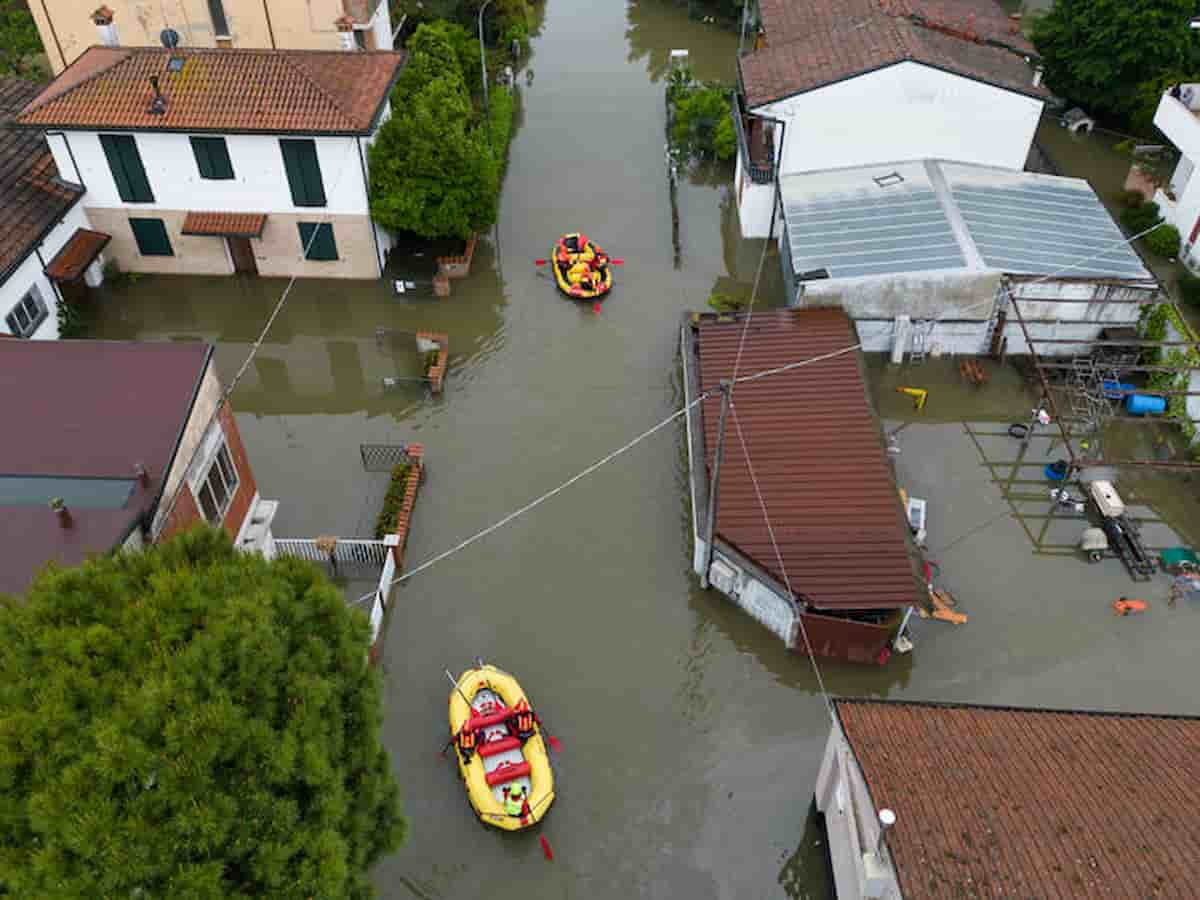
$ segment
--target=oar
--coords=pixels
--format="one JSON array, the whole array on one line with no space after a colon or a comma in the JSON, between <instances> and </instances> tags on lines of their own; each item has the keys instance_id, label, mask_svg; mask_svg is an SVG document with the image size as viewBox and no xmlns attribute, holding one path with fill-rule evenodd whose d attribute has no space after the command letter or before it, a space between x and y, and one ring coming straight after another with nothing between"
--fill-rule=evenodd
<instances>
[{"instance_id":1,"label":"oar","mask_svg":"<svg viewBox=\"0 0 1200 900\"><path fill-rule=\"evenodd\" d=\"M547 741L554 752L562 752L562 747L561 742L549 732L545 725L535 712L534 718L540 728L546 735Z\"/></svg>"},{"instance_id":2,"label":"oar","mask_svg":"<svg viewBox=\"0 0 1200 900\"><path fill-rule=\"evenodd\" d=\"M456 691L467 705L469 710L471 710L472 706L471 702L460 689L458 684L458 680L454 678L448 669L443 669L446 676L450 681Z\"/></svg>"},{"instance_id":3,"label":"oar","mask_svg":"<svg viewBox=\"0 0 1200 900\"><path fill-rule=\"evenodd\" d=\"M534 263L536 267L542 267L548 264L548 260L544 259L535 259Z\"/></svg>"}]
</instances>

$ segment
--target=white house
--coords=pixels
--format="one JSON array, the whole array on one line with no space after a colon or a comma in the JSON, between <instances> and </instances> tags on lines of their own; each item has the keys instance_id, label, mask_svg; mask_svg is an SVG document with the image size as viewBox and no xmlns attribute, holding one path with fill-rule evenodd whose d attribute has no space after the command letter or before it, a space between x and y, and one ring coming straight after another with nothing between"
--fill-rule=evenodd
<instances>
[{"instance_id":1,"label":"white house","mask_svg":"<svg viewBox=\"0 0 1200 900\"><path fill-rule=\"evenodd\" d=\"M992 0L813 0L801 4L790 0L759 0L762 28L752 51L739 59L739 94L734 115L740 144L735 182L743 237L764 237L770 226L776 169L781 175L890 161L942 158L1019 170L1025 166L1047 93L1030 61L1033 48Z\"/></svg>"},{"instance_id":2,"label":"white house","mask_svg":"<svg viewBox=\"0 0 1200 900\"><path fill-rule=\"evenodd\" d=\"M858 166L780 177L781 260L790 305L805 307L841 306L854 320L864 351L892 352L897 360L907 352L983 354L1006 346L1011 354L1029 353L1021 318L1034 340L1055 340L1037 347L1040 355L1084 354L1103 329L1136 325L1143 305L1158 301L1158 286L1086 180L938 160L923 160ZM1010 295L1020 298L1021 316L1011 307Z\"/></svg>"},{"instance_id":3,"label":"white house","mask_svg":"<svg viewBox=\"0 0 1200 900\"><path fill-rule=\"evenodd\" d=\"M81 202L84 192L82 186L62 178L43 136L11 126L11 117L39 92L41 86L15 78L0 78L0 115L6 120L0 130L0 336L39 339L59 338L58 309L64 294L77 295L85 278L95 286L101 278L97 256L107 242L107 235L91 231Z\"/></svg>"},{"instance_id":4,"label":"white house","mask_svg":"<svg viewBox=\"0 0 1200 900\"><path fill-rule=\"evenodd\" d=\"M1178 228L1182 239L1181 260L1193 271L1200 269L1200 249L1195 249L1200 233L1200 179L1194 178L1196 163L1200 158L1200 84L1181 84L1164 93L1160 100L1154 116L1154 124L1179 151L1180 157L1167 188L1157 190L1153 198L1166 221Z\"/></svg>"},{"instance_id":5,"label":"white house","mask_svg":"<svg viewBox=\"0 0 1200 900\"><path fill-rule=\"evenodd\" d=\"M83 204L94 226L113 236L107 253L123 270L168 273L373 278L381 274L389 239L369 218L367 150L389 113L388 94L403 63L403 53L276 50L138 48L92 46L22 110L17 123L45 134L59 169L88 190Z\"/></svg>"}]
</instances>

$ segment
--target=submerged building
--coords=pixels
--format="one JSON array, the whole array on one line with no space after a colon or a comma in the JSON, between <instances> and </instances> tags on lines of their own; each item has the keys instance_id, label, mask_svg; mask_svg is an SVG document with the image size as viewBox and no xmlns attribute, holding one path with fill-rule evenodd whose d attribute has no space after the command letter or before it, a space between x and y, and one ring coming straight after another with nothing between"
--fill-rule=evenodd
<instances>
[{"instance_id":1,"label":"submerged building","mask_svg":"<svg viewBox=\"0 0 1200 900\"><path fill-rule=\"evenodd\" d=\"M857 662L884 662L920 594L911 541L879 423L870 403L851 322L840 309L762 311L751 318L696 313L684 321L681 338L688 411L687 426L694 543L693 568L704 579L782 639L790 649ZM736 385L725 428L718 478L711 479L721 433L721 382L738 377L810 360L807 364ZM704 402L689 406L704 393Z\"/></svg>"},{"instance_id":2,"label":"submerged building","mask_svg":"<svg viewBox=\"0 0 1200 900\"><path fill-rule=\"evenodd\" d=\"M1191 865L1200 851L1193 818L1200 784L1200 718L1188 717L966 705L835 699L833 722L816 785L815 804L824 817L830 859L839 900L867 898L1048 897L1195 897Z\"/></svg>"}]
</instances>

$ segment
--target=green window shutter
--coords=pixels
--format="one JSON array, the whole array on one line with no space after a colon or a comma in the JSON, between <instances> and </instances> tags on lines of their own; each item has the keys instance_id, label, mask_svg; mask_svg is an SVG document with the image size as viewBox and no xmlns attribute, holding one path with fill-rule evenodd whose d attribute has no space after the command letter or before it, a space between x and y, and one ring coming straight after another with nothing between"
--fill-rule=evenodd
<instances>
[{"instance_id":1,"label":"green window shutter","mask_svg":"<svg viewBox=\"0 0 1200 900\"><path fill-rule=\"evenodd\" d=\"M105 135L99 136L120 197L124 202L139 203L150 203L155 201L133 135Z\"/></svg>"},{"instance_id":2,"label":"green window shutter","mask_svg":"<svg viewBox=\"0 0 1200 900\"><path fill-rule=\"evenodd\" d=\"M228 180L235 178L225 139L220 137L191 137L190 140L200 175L203 179Z\"/></svg>"},{"instance_id":3,"label":"green window shutter","mask_svg":"<svg viewBox=\"0 0 1200 900\"><path fill-rule=\"evenodd\" d=\"M280 139L280 145L293 202L296 206L322 206L327 205L315 143L312 139Z\"/></svg>"},{"instance_id":4,"label":"green window shutter","mask_svg":"<svg viewBox=\"0 0 1200 900\"><path fill-rule=\"evenodd\" d=\"M306 260L315 261L336 261L338 257L332 224L328 223L308 223L302 222L298 224L301 241L301 245Z\"/></svg>"},{"instance_id":5,"label":"green window shutter","mask_svg":"<svg viewBox=\"0 0 1200 900\"><path fill-rule=\"evenodd\" d=\"M130 217L129 222L140 252L144 256L174 256L173 251L165 225L162 219L154 218L138 218Z\"/></svg>"}]
</instances>

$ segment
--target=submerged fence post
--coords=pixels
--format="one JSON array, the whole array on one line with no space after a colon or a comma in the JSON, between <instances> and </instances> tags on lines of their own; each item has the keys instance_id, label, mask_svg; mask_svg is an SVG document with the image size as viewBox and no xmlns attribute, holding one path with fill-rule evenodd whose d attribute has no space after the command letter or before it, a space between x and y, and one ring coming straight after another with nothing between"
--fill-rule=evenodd
<instances>
[{"instance_id":1,"label":"submerged fence post","mask_svg":"<svg viewBox=\"0 0 1200 900\"><path fill-rule=\"evenodd\" d=\"M705 534L705 550L703 568L700 574L702 588L709 588L709 572L712 562L720 467L723 457L727 413L730 405L731 389L731 382L727 380L720 383L722 402L719 423L718 434L706 513Z\"/></svg>"}]
</instances>

